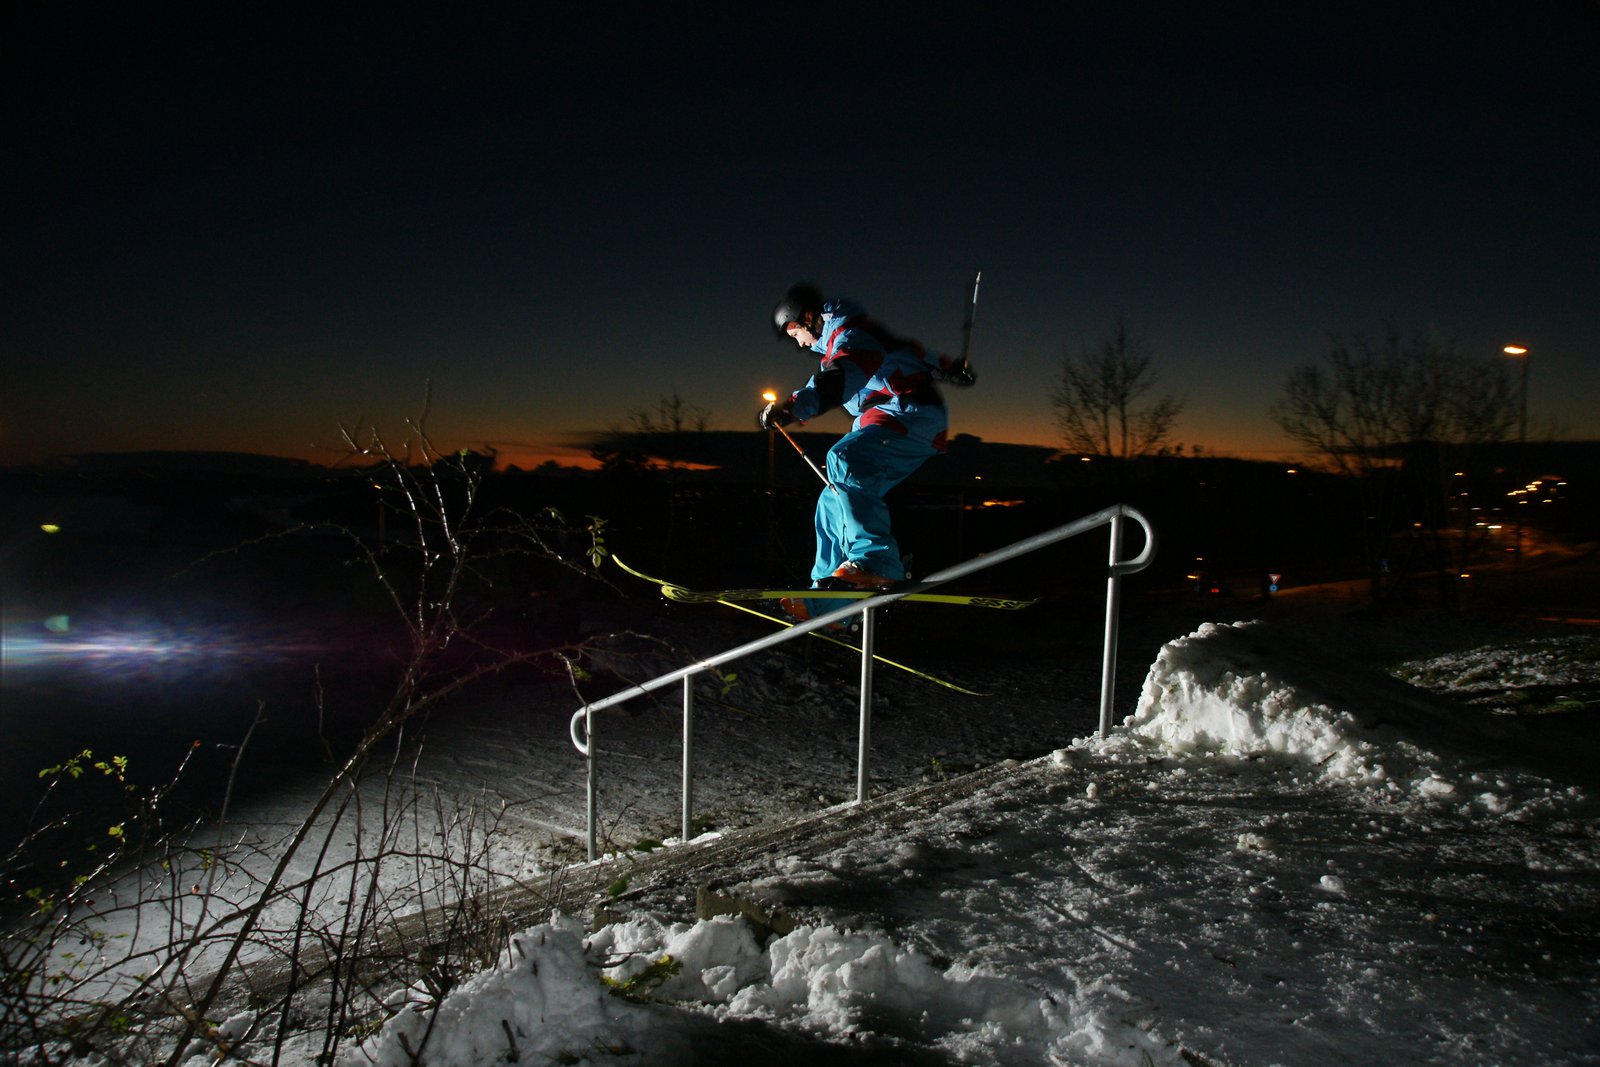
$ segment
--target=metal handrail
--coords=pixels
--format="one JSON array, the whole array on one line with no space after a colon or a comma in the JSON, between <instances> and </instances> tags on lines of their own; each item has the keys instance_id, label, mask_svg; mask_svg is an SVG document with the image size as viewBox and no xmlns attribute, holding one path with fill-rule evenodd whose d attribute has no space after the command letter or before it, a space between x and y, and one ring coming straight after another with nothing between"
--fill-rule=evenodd
<instances>
[{"instance_id":1,"label":"metal handrail","mask_svg":"<svg viewBox=\"0 0 1600 1067\"><path fill-rule=\"evenodd\" d=\"M1103 737L1109 734L1120 615L1120 578L1148 567L1157 543L1152 525L1139 511L1126 505L1114 505L1068 524L938 572L922 580L864 600L848 602L837 610L699 661L581 707L571 718L568 731L577 750L587 760L587 858L596 860L597 761L593 735L594 713L681 682L683 707L682 798L682 838L692 838L693 679L698 674L858 615L862 615L861 644L860 726L858 746L857 802L867 799L876 610L908 594L923 592L1108 524L1111 529L1098 733ZM1142 527L1145 542L1141 553L1128 560L1120 558L1124 520L1131 519Z\"/></svg>"}]
</instances>

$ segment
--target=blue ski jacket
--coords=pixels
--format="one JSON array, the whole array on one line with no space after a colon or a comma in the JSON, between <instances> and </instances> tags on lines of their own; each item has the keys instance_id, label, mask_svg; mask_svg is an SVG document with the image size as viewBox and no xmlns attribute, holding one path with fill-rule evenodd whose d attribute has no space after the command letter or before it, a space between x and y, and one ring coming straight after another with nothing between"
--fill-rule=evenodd
<instances>
[{"instance_id":1,"label":"blue ski jacket","mask_svg":"<svg viewBox=\"0 0 1600 1067\"><path fill-rule=\"evenodd\" d=\"M920 343L896 336L866 316L861 309L843 300L825 303L818 341L811 348L822 356L819 369L804 386L791 395L790 410L802 422L840 406L854 417L853 430L879 425L925 443L941 453L947 449L947 410L935 383L954 361L944 356L930 358Z\"/></svg>"}]
</instances>

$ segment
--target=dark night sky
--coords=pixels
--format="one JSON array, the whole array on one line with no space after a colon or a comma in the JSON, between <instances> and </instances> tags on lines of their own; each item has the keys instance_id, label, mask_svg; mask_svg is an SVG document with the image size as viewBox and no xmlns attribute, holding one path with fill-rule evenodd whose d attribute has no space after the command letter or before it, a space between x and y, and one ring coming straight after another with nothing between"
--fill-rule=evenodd
<instances>
[{"instance_id":1,"label":"dark night sky","mask_svg":"<svg viewBox=\"0 0 1600 1067\"><path fill-rule=\"evenodd\" d=\"M953 395L953 429L995 440L1049 443L1054 433L1048 395L1059 356L1107 334L1120 314L1154 346L1163 390L1187 397L1180 441L1259 457L1293 455L1267 414L1292 367L1323 358L1330 334L1438 331L1477 356L1515 340L1531 345L1530 408L1534 431L1600 436L1600 5L1585 3L1332 5L1288 15L1289 5L1127 5L1134 13L1023 15L967 3L740 7L512 5L142 5L33 2L5 4L4 367L0 379L0 463L89 451L205 447L329 459L341 423L375 423L397 439L432 381L432 433L445 448L491 445L525 465L563 439L608 426L676 391L726 429L752 425L760 389L803 381L807 361L772 338L766 314L789 282L809 278L936 349L956 349L965 286L975 268L985 272L974 350L980 387Z\"/></svg>"}]
</instances>

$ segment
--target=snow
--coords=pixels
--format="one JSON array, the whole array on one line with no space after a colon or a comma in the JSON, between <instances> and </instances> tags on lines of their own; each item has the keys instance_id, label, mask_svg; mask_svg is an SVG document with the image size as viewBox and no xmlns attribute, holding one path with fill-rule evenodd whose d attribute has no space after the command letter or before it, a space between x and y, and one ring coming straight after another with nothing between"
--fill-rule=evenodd
<instances>
[{"instance_id":1,"label":"snow","mask_svg":"<svg viewBox=\"0 0 1600 1067\"><path fill-rule=\"evenodd\" d=\"M425 1050L429 1062L471 1064L491 1062L511 1050L540 1059L557 1057L579 1034L596 1041L607 1039L626 1015L593 977L577 932L570 923L557 923L528 930L513 937L495 968L470 977L440 1003L435 1018L425 1011L400 1011L365 1048L346 1060L372 1059L386 1063L410 1063L413 1050Z\"/></svg>"},{"instance_id":2,"label":"snow","mask_svg":"<svg viewBox=\"0 0 1600 1067\"><path fill-rule=\"evenodd\" d=\"M515 935L496 966L459 984L436 1004L420 987L391 1000L402 1009L339 1062L401 1066L421 1047L426 1064L564 1063L815 1062L856 1053L860 1062L1037 1064L1600 1063L1600 834L1592 788L1546 772L1537 737L1502 729L1514 707L1495 705L1479 718L1396 679L1363 674L1303 633L1253 621L1207 624L1167 642L1149 667L1135 709L1109 738L1083 738L1040 758L1005 764L983 789L835 842L743 857L726 872L727 888L801 920L780 935L733 916L674 921L666 895L626 900L628 917L593 931L560 913ZM1404 664L1396 673L1460 694L1481 683L1483 663L1504 660L1499 685L1592 684L1600 669L1596 640L1583 637L1521 642L1513 653L1482 647ZM789 771L782 733L740 762Z\"/></svg>"},{"instance_id":3,"label":"snow","mask_svg":"<svg viewBox=\"0 0 1600 1067\"><path fill-rule=\"evenodd\" d=\"M1600 677L1600 641L1591 636L1509 636L1374 669L1372 647L1343 649L1326 621L1261 617L1198 624L1156 641L1153 661L1123 665L1143 685L1111 737L1081 737L1092 718L1097 665L1031 663L1026 685L996 674L991 699L936 698L921 681L883 676L875 705L873 803L849 805L855 738L849 685L798 652L738 667L738 685L696 730L698 810L715 814L724 834L803 813L835 826L860 813L849 834L794 834L721 861L717 891L787 918L762 925L733 914L694 919L693 886L651 882L607 901L603 926L558 911L510 936L496 963L438 996L423 984L387 992L388 1019L339 1053L343 1067L541 1062L660 1065L719 1062L1061 1064L1600 1063L1600 828L1580 710ZM516 716L528 694L508 694L506 707L462 723L416 762L417 780L491 802L499 821L479 829L496 866L524 877L558 877L583 819L582 762L565 742L565 715ZM630 869L622 842L657 835L671 857L718 845L717 832L683 844L667 836L678 806L676 738L656 712L610 714L596 725L603 754L602 814L619 869ZM238 1010L219 1025L242 1058L270 1058L277 1022ZM891 790L982 767L935 802L901 803ZM290 1067L316 1064L322 1036L294 1032L282 1044ZM252 813L262 827L290 821L270 804ZM304 798L290 788L272 803L291 807ZM417 839L436 831L418 812Z\"/></svg>"}]
</instances>

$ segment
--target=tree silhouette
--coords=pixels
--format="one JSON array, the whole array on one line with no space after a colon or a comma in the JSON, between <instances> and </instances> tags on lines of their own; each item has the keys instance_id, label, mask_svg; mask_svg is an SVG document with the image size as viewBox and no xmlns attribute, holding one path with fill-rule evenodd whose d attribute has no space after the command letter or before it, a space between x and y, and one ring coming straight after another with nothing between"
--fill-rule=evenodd
<instances>
[{"instance_id":1,"label":"tree silhouette","mask_svg":"<svg viewBox=\"0 0 1600 1067\"><path fill-rule=\"evenodd\" d=\"M1402 340L1392 329L1384 339L1332 337L1333 347L1324 363L1304 365L1292 371L1281 400L1273 407L1272 418L1293 439L1360 484L1363 513L1363 545L1374 602L1385 596L1385 577L1394 576L1401 559L1392 538L1406 508L1432 536L1433 562L1441 576L1459 571L1472 547L1471 485L1464 483L1466 454L1474 447L1505 441L1517 413L1509 377L1502 360L1463 358L1453 342L1429 335ZM1452 527L1455 534L1447 541L1441 532ZM1460 558L1449 559L1451 545Z\"/></svg>"},{"instance_id":2,"label":"tree silhouette","mask_svg":"<svg viewBox=\"0 0 1600 1067\"><path fill-rule=\"evenodd\" d=\"M1100 341L1098 347L1062 357L1058 381L1051 396L1061 440L1067 450L1126 462L1159 451L1169 440L1184 403L1174 396L1165 396L1139 407L1137 402L1155 387L1157 377L1152 368L1153 354L1147 342L1131 333L1125 320L1119 318L1111 336Z\"/></svg>"}]
</instances>

